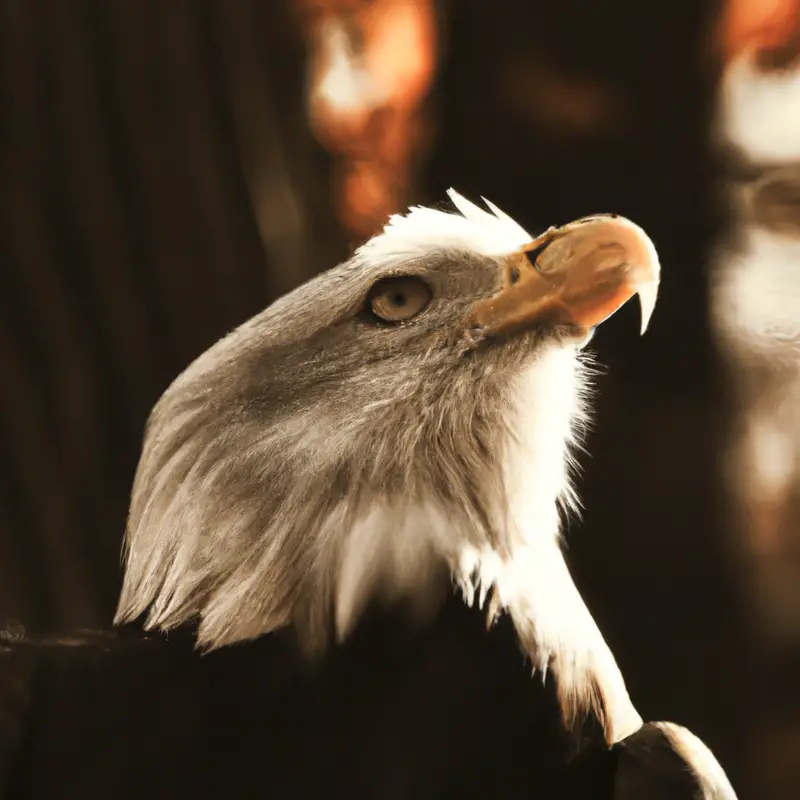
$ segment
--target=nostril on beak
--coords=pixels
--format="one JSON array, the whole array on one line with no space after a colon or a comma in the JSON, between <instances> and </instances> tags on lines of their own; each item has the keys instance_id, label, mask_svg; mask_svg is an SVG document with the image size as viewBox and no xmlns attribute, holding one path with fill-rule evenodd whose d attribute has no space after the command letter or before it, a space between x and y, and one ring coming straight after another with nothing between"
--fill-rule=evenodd
<instances>
[{"instance_id":1,"label":"nostril on beak","mask_svg":"<svg viewBox=\"0 0 800 800\"><path fill-rule=\"evenodd\" d=\"M553 237L544 237L541 242L532 248L524 251L524 255L529 263L536 271L540 271L540 266L538 262L539 257L547 248L552 243Z\"/></svg>"}]
</instances>

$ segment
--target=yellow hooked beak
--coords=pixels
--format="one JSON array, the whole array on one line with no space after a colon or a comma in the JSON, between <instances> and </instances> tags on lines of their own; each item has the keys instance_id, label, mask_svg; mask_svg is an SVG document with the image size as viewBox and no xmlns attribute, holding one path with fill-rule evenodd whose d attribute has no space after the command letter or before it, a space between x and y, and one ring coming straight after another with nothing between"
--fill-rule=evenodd
<instances>
[{"instance_id":1,"label":"yellow hooked beak","mask_svg":"<svg viewBox=\"0 0 800 800\"><path fill-rule=\"evenodd\" d=\"M656 304L660 275L659 261L653 243L641 228L625 218L611 215L598 215L577 220L559 228L552 228L508 258L504 264L505 285L496 295L476 303L473 309L473 319L488 334L502 333L538 322L571 325L586 329L599 325L635 295L639 296L642 314L641 334L645 332Z\"/></svg>"}]
</instances>

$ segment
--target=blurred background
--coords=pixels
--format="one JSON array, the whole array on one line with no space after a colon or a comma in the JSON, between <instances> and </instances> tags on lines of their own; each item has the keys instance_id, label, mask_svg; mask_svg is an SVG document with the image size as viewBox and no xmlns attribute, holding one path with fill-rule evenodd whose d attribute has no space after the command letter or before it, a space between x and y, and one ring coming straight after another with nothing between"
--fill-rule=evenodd
<instances>
[{"instance_id":1,"label":"blurred background","mask_svg":"<svg viewBox=\"0 0 800 800\"><path fill-rule=\"evenodd\" d=\"M121 582L120 549L131 485L147 414L168 383L202 350L285 291L337 262L409 203L442 203L450 185L472 199L487 196L533 232L594 212L624 213L648 230L662 256L663 289L650 332L636 337L637 309L626 307L594 340L603 371L580 486L587 512L569 531L569 562L646 718L678 720L713 747L743 797L792 798L800 777L800 0L557 0L224 0L201 2L6 0L0 4L0 187L0 623L41 631L109 626Z\"/></svg>"}]
</instances>

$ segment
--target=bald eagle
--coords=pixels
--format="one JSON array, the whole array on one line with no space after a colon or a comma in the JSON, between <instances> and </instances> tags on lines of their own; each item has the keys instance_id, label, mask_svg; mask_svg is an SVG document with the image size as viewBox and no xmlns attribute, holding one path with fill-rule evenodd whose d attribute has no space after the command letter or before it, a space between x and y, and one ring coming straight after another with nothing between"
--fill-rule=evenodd
<instances>
[{"instance_id":1,"label":"bald eagle","mask_svg":"<svg viewBox=\"0 0 800 800\"><path fill-rule=\"evenodd\" d=\"M635 295L641 300L643 333L654 310L660 274L656 249L643 231L629 220L608 214L588 217L533 237L488 200L486 211L450 190L457 213L419 207L391 218L384 231L359 248L350 260L305 284L238 328L196 360L167 390L150 416L134 485L125 545L125 576L115 621L119 626L142 621L147 641L159 643L190 627L200 662L288 634L307 663L319 664L349 645L373 608L399 608L421 631L432 626L453 591L484 612L487 625L508 621L527 658L531 689L553 699L554 714L542 710L539 731L547 745L530 753L547 797L735 798L729 782L711 752L686 729L667 723L643 725L617 663L570 575L561 551L560 521L577 503L570 481L573 455L587 421L591 367L584 349L597 326ZM421 789L378 792L334 782L324 790L353 797L424 796ZM587 718L599 725L600 745L578 747ZM454 780L428 796L472 795ZM306 735L317 735L313 702Z\"/></svg>"}]
</instances>

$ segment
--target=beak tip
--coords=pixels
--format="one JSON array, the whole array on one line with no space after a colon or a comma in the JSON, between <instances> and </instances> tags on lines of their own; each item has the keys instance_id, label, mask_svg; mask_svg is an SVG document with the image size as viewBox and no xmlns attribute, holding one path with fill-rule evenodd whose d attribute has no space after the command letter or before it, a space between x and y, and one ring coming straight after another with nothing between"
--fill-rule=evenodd
<instances>
[{"instance_id":1,"label":"beak tip","mask_svg":"<svg viewBox=\"0 0 800 800\"><path fill-rule=\"evenodd\" d=\"M658 289L658 285L656 282L648 283L639 286L637 290L638 294L641 312L641 328L640 335L644 335L647 330L654 311L657 299Z\"/></svg>"}]
</instances>

